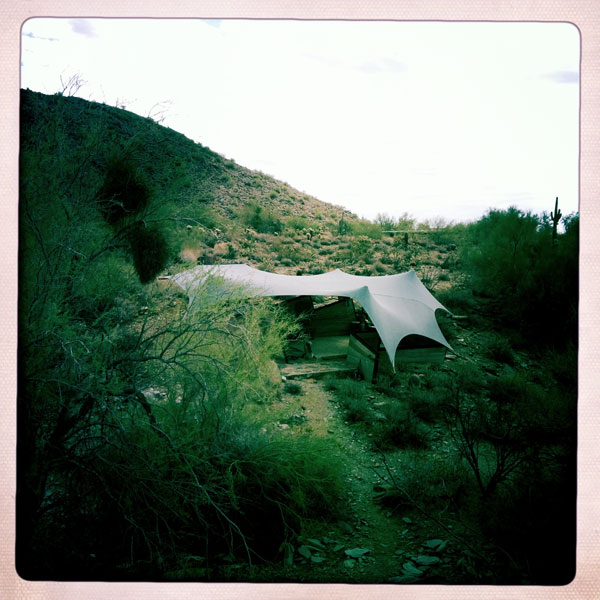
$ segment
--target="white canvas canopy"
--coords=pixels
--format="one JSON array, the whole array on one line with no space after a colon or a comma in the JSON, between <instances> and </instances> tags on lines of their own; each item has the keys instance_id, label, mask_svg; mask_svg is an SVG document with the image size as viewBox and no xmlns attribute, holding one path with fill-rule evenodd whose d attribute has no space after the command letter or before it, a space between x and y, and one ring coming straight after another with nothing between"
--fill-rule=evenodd
<instances>
[{"instance_id":1,"label":"white canvas canopy","mask_svg":"<svg viewBox=\"0 0 600 600\"><path fill-rule=\"evenodd\" d=\"M353 298L363 307L376 329L393 366L397 347L403 338L412 334L423 336L451 349L436 321L435 311L439 309L449 312L442 304L437 301L421 282L413 270L401 274L369 277L348 274L338 269L320 275L294 276L264 272L242 264L225 265L202 265L169 277L187 293L191 304L199 290L212 277L221 278L229 283L240 285L242 292L249 296L332 296Z\"/></svg>"}]
</instances>

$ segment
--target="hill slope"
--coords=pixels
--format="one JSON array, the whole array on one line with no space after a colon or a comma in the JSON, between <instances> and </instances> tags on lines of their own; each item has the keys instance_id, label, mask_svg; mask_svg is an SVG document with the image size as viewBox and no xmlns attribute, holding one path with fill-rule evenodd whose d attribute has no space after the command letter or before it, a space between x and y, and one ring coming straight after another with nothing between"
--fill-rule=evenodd
<instances>
[{"instance_id":1,"label":"hill slope","mask_svg":"<svg viewBox=\"0 0 600 600\"><path fill-rule=\"evenodd\" d=\"M273 240L267 234L310 229L335 230L342 218L355 223L357 218L341 208L324 203L264 174L246 169L176 132L128 111L72 97L48 96L26 90L21 93L22 149L36 148L36 177L52 177L55 181L43 181L43 186L48 192L56 181L64 178L66 185L84 187L90 203L112 161L130 161L151 189L154 203L160 207L160 215L167 217L174 258L184 249L183 257L220 254L211 251L218 242L232 243L234 249L239 250L242 239L247 238L246 226L253 227L254 254L246 253L248 261L259 265L269 252L263 246Z\"/></svg>"}]
</instances>

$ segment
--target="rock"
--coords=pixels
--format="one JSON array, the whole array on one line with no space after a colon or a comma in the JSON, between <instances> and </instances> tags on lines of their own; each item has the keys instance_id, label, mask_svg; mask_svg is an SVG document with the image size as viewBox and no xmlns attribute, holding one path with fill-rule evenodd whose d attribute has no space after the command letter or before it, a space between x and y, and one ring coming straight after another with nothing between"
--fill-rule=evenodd
<instances>
[{"instance_id":1,"label":"rock","mask_svg":"<svg viewBox=\"0 0 600 600\"><path fill-rule=\"evenodd\" d=\"M422 546L435 551L438 552L444 549L447 544L447 540L435 539L431 539L424 542Z\"/></svg>"},{"instance_id":2,"label":"rock","mask_svg":"<svg viewBox=\"0 0 600 600\"><path fill-rule=\"evenodd\" d=\"M345 554L350 557L353 558L357 558L361 557L370 552L370 550L369 549L361 548L355 548L353 549L345 550Z\"/></svg>"},{"instance_id":3,"label":"rock","mask_svg":"<svg viewBox=\"0 0 600 600\"><path fill-rule=\"evenodd\" d=\"M403 570L406 575L418 577L422 575L423 571L417 568L409 561L408 561L403 564Z\"/></svg>"},{"instance_id":4,"label":"rock","mask_svg":"<svg viewBox=\"0 0 600 600\"><path fill-rule=\"evenodd\" d=\"M421 555L416 557L415 562L420 565L424 565L427 566L439 563L440 562L440 558L435 556L431 556Z\"/></svg>"},{"instance_id":5,"label":"rock","mask_svg":"<svg viewBox=\"0 0 600 600\"><path fill-rule=\"evenodd\" d=\"M347 533L352 534L354 531L353 527L348 523L345 521L340 521L339 524L341 530L345 533Z\"/></svg>"}]
</instances>

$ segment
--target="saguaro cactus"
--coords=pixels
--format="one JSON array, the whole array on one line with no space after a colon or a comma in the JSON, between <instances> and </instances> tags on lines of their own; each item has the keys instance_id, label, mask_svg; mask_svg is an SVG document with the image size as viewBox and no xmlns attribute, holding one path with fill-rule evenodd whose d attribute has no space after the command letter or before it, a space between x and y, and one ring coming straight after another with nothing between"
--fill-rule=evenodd
<instances>
[{"instance_id":1,"label":"saguaro cactus","mask_svg":"<svg viewBox=\"0 0 600 600\"><path fill-rule=\"evenodd\" d=\"M552 236L553 242L556 242L557 236L557 227L560 220L562 216L560 209L558 209L558 197L556 197L555 208L553 212L551 210L551 219L553 222L553 227Z\"/></svg>"}]
</instances>

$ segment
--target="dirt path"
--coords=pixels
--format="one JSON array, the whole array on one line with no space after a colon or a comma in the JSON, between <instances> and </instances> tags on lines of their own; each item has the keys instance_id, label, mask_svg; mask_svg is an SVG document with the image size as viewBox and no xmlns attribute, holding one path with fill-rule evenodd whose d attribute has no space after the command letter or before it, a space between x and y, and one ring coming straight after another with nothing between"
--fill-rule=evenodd
<instances>
[{"instance_id":1,"label":"dirt path","mask_svg":"<svg viewBox=\"0 0 600 600\"><path fill-rule=\"evenodd\" d=\"M348 492L348 506L345 517L336 523L308 523L298 544L306 547L300 552L296 546L293 564L273 571L274 577L299 581L348 582L385 582L401 573L404 556L411 544L412 535L406 536L410 527L400 516L374 502L375 486L382 484L377 472L385 470L381 460L364 439L346 422L332 392L327 391L323 382L314 380L300 380L302 391L298 394L284 394L281 400L267 409L272 413L274 428L288 430L290 435L305 435L334 438L347 467L345 475Z\"/></svg>"}]
</instances>

